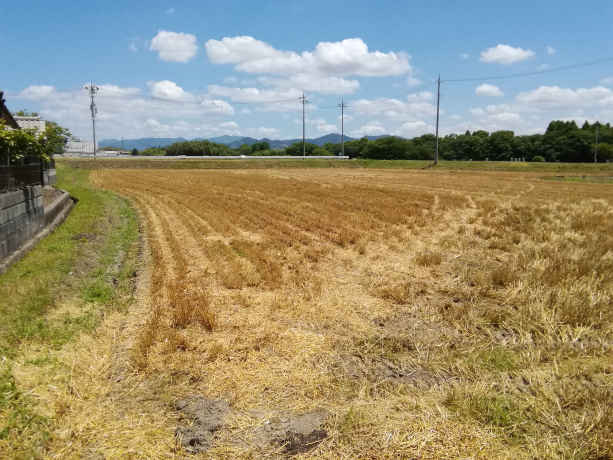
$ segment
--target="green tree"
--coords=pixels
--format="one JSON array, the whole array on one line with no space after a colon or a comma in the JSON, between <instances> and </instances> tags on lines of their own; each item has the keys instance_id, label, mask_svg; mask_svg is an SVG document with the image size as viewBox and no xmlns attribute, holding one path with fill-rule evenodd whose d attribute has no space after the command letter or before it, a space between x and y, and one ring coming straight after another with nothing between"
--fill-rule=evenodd
<instances>
[{"instance_id":1,"label":"green tree","mask_svg":"<svg viewBox=\"0 0 613 460\"><path fill-rule=\"evenodd\" d=\"M337 156L341 154L342 146L341 142L337 144L333 143L326 143L321 147L325 150L331 155Z\"/></svg>"},{"instance_id":2,"label":"green tree","mask_svg":"<svg viewBox=\"0 0 613 460\"><path fill-rule=\"evenodd\" d=\"M225 144L219 144L206 140L201 140L199 141L185 141L174 143L166 148L166 155L171 156L177 156L181 155L192 156L229 156L234 154L233 150Z\"/></svg>"},{"instance_id":3,"label":"green tree","mask_svg":"<svg viewBox=\"0 0 613 460\"><path fill-rule=\"evenodd\" d=\"M140 156L165 156L166 154L166 150L159 147L151 147L141 150L139 153Z\"/></svg>"},{"instance_id":4,"label":"green tree","mask_svg":"<svg viewBox=\"0 0 613 460\"><path fill-rule=\"evenodd\" d=\"M613 160L613 144L605 143L599 143L597 149L597 155L598 161L604 161L609 160L609 161Z\"/></svg>"},{"instance_id":5,"label":"green tree","mask_svg":"<svg viewBox=\"0 0 613 460\"><path fill-rule=\"evenodd\" d=\"M487 153L485 153L490 160L503 161L508 161L513 157L515 140L514 131L498 131L491 134L487 139L487 143L486 147Z\"/></svg>"},{"instance_id":6,"label":"green tree","mask_svg":"<svg viewBox=\"0 0 613 460\"><path fill-rule=\"evenodd\" d=\"M54 154L60 154L64 152L65 145L70 136L69 131L53 122L47 122L45 130L41 132L33 129L13 129L7 126L4 122L0 122L0 152L9 152L9 157L12 162L20 161L27 156L34 156L44 163L48 163Z\"/></svg>"},{"instance_id":7,"label":"green tree","mask_svg":"<svg viewBox=\"0 0 613 460\"><path fill-rule=\"evenodd\" d=\"M139 151L135 148L133 148L131 154L133 156L137 156L139 155Z\"/></svg>"},{"instance_id":8,"label":"green tree","mask_svg":"<svg viewBox=\"0 0 613 460\"><path fill-rule=\"evenodd\" d=\"M364 137L353 141L349 141L345 143L345 155L351 159L358 158L368 158L368 150L372 142L368 138Z\"/></svg>"},{"instance_id":9,"label":"green tree","mask_svg":"<svg viewBox=\"0 0 613 460\"><path fill-rule=\"evenodd\" d=\"M392 136L388 137L377 139L370 144L369 147L365 153L367 155L364 158L384 160L404 160L409 159L410 155L411 142L403 139Z\"/></svg>"},{"instance_id":10,"label":"green tree","mask_svg":"<svg viewBox=\"0 0 613 460\"><path fill-rule=\"evenodd\" d=\"M259 151L270 150L270 146L269 143L264 141L265 142L257 142L252 145L251 148L252 153L258 152Z\"/></svg>"},{"instance_id":11,"label":"green tree","mask_svg":"<svg viewBox=\"0 0 613 460\"><path fill-rule=\"evenodd\" d=\"M251 155L252 151L252 147L247 144L242 144L238 149L238 153L241 155Z\"/></svg>"}]
</instances>

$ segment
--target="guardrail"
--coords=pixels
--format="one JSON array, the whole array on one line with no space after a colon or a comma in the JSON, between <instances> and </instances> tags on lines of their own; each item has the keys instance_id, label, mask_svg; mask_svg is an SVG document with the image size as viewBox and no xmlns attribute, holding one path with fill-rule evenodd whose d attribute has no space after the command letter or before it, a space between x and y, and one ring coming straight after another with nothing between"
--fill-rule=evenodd
<instances>
[{"instance_id":1,"label":"guardrail","mask_svg":"<svg viewBox=\"0 0 613 460\"><path fill-rule=\"evenodd\" d=\"M34 185L44 185L44 183L41 164L31 164L29 165L6 165L0 166L0 192L2 192Z\"/></svg>"},{"instance_id":2,"label":"guardrail","mask_svg":"<svg viewBox=\"0 0 613 460\"><path fill-rule=\"evenodd\" d=\"M252 156L248 155L232 156L187 156L183 155L173 156L122 156L102 155L98 154L95 158L114 159L164 159L168 160L185 159L194 159L207 160L211 159L220 160L240 160L244 159L248 160L285 159L291 159L295 160L306 159L346 160L348 160L350 156ZM94 154L84 154L78 156L81 158L94 158Z\"/></svg>"}]
</instances>

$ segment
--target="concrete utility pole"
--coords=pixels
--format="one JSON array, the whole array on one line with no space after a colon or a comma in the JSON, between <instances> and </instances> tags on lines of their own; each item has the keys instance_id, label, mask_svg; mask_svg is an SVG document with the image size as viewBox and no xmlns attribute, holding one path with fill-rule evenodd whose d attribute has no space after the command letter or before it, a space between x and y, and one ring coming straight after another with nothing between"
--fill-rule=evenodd
<instances>
[{"instance_id":1,"label":"concrete utility pole","mask_svg":"<svg viewBox=\"0 0 613 460\"><path fill-rule=\"evenodd\" d=\"M298 99L302 100L303 108L303 160L304 160L306 155L305 152L305 106L308 102L306 99L304 92L303 91L303 96Z\"/></svg>"},{"instance_id":2,"label":"concrete utility pole","mask_svg":"<svg viewBox=\"0 0 613 460\"><path fill-rule=\"evenodd\" d=\"M90 109L91 111L93 131L93 145L94 159L96 159L96 144L95 121L95 117L97 113L97 109L94 102L94 98L99 88L91 83L83 89L87 90L91 99Z\"/></svg>"},{"instance_id":3,"label":"concrete utility pole","mask_svg":"<svg viewBox=\"0 0 613 460\"><path fill-rule=\"evenodd\" d=\"M438 164L439 142L439 134L438 136L439 128L439 120L440 98L440 83L441 85L440 73L437 81L438 83L437 109L436 126L436 136L435 157L434 164Z\"/></svg>"},{"instance_id":4,"label":"concrete utility pole","mask_svg":"<svg viewBox=\"0 0 613 460\"><path fill-rule=\"evenodd\" d=\"M596 133L595 150L594 159L594 163L597 163L597 151L598 145L599 129L599 125L597 122L596 127Z\"/></svg>"},{"instance_id":5,"label":"concrete utility pole","mask_svg":"<svg viewBox=\"0 0 613 460\"><path fill-rule=\"evenodd\" d=\"M342 100L342 102L339 106L341 107L342 111L341 119L342 125L342 145L341 156L344 156L344 108L347 107L344 103L344 100Z\"/></svg>"}]
</instances>

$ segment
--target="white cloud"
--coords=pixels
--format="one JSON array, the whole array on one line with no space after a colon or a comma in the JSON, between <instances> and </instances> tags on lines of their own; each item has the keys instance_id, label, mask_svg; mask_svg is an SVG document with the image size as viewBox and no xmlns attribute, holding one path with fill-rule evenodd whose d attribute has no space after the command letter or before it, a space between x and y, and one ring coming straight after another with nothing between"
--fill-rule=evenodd
<instances>
[{"instance_id":1,"label":"white cloud","mask_svg":"<svg viewBox=\"0 0 613 460\"><path fill-rule=\"evenodd\" d=\"M132 41L131 41L129 45L129 49L134 52L138 51L138 49L134 40Z\"/></svg>"},{"instance_id":2,"label":"white cloud","mask_svg":"<svg viewBox=\"0 0 613 460\"><path fill-rule=\"evenodd\" d=\"M265 137L270 138L275 137L279 137L282 133L279 129L273 128L260 127L258 128L250 128L244 131L244 135L252 137Z\"/></svg>"},{"instance_id":3,"label":"white cloud","mask_svg":"<svg viewBox=\"0 0 613 460\"><path fill-rule=\"evenodd\" d=\"M302 95L302 91L296 88L282 88L268 89L229 87L214 85L208 85L208 93L210 97L228 97L237 102L258 103L267 102L259 106L255 109L260 112L275 112L302 111L302 105L299 99ZM306 109L308 111L317 110L317 104L307 104Z\"/></svg>"},{"instance_id":4,"label":"white cloud","mask_svg":"<svg viewBox=\"0 0 613 460\"><path fill-rule=\"evenodd\" d=\"M510 112L503 112L501 113L497 113L488 115L487 119L490 121L497 121L509 123L518 122L523 121L518 113Z\"/></svg>"},{"instance_id":5,"label":"white cloud","mask_svg":"<svg viewBox=\"0 0 613 460\"><path fill-rule=\"evenodd\" d=\"M460 53L460 57L462 57L463 59L467 59L471 56L470 55L466 53L462 53L461 55Z\"/></svg>"},{"instance_id":6,"label":"white cloud","mask_svg":"<svg viewBox=\"0 0 613 460\"><path fill-rule=\"evenodd\" d=\"M370 52L366 44L359 38L347 39L340 42L319 42L313 52L305 51L301 54L290 51L277 50L271 45L249 36L239 36L237 37L226 37L221 40L209 40L205 45L206 52L211 62L215 64L235 64L236 70L252 73L292 74L301 73L323 76L346 76L350 75L371 76L387 76L404 74L410 71L409 56L405 53L385 53L377 51Z\"/></svg>"},{"instance_id":7,"label":"white cloud","mask_svg":"<svg viewBox=\"0 0 613 460\"><path fill-rule=\"evenodd\" d=\"M475 89L475 94L483 96L502 96L504 95L503 91L500 90L500 88L494 85L487 84L483 84L479 86Z\"/></svg>"},{"instance_id":8,"label":"white cloud","mask_svg":"<svg viewBox=\"0 0 613 460\"><path fill-rule=\"evenodd\" d=\"M545 70L549 67L548 64L545 63L537 66L536 65L536 69L540 71Z\"/></svg>"},{"instance_id":9,"label":"white cloud","mask_svg":"<svg viewBox=\"0 0 613 460\"><path fill-rule=\"evenodd\" d=\"M496 114L513 111L515 110L514 108L507 104L500 104L498 105L488 105L485 109L488 114Z\"/></svg>"},{"instance_id":10,"label":"white cloud","mask_svg":"<svg viewBox=\"0 0 613 460\"><path fill-rule=\"evenodd\" d=\"M156 36L151 40L150 50L158 51L160 60L172 62L187 62L191 59L196 56L198 49L197 41L195 36L190 34L173 32L160 30Z\"/></svg>"},{"instance_id":11,"label":"white cloud","mask_svg":"<svg viewBox=\"0 0 613 460\"><path fill-rule=\"evenodd\" d=\"M150 94L155 98L178 101L190 101L192 102L196 100L195 96L186 92L174 82L167 80L156 82L150 82Z\"/></svg>"},{"instance_id":12,"label":"white cloud","mask_svg":"<svg viewBox=\"0 0 613 460\"><path fill-rule=\"evenodd\" d=\"M358 129L352 132L353 137L362 137L368 135L378 135L385 134L385 130L379 121L372 121Z\"/></svg>"},{"instance_id":13,"label":"white cloud","mask_svg":"<svg viewBox=\"0 0 613 460\"><path fill-rule=\"evenodd\" d=\"M387 98L381 98L373 100L362 99L350 103L350 109L354 111L358 114L378 115L382 115L390 119L395 119L409 121L414 121L423 117L436 114L436 106L427 101L434 95L428 92L423 92L407 96L405 101Z\"/></svg>"},{"instance_id":14,"label":"white cloud","mask_svg":"<svg viewBox=\"0 0 613 460\"><path fill-rule=\"evenodd\" d=\"M613 77L609 77L602 80L601 81L602 84L609 85L613 85Z\"/></svg>"},{"instance_id":15,"label":"white cloud","mask_svg":"<svg viewBox=\"0 0 613 460\"><path fill-rule=\"evenodd\" d=\"M326 134L338 132L339 130L340 129L336 126L331 124L327 124L323 125L318 125L317 128L318 133Z\"/></svg>"},{"instance_id":16,"label":"white cloud","mask_svg":"<svg viewBox=\"0 0 613 460\"><path fill-rule=\"evenodd\" d=\"M556 53L556 51L553 47L549 46L547 46L546 49L548 54L551 55L552 55Z\"/></svg>"},{"instance_id":17,"label":"white cloud","mask_svg":"<svg viewBox=\"0 0 613 460\"><path fill-rule=\"evenodd\" d=\"M339 124L344 117L344 123L348 123L354 120L354 119L355 118L350 115L344 114L343 116L339 115L338 118Z\"/></svg>"},{"instance_id":18,"label":"white cloud","mask_svg":"<svg viewBox=\"0 0 613 460\"><path fill-rule=\"evenodd\" d=\"M469 109L469 112L473 115L477 116L481 116L485 115L485 111L481 108L472 108L474 109Z\"/></svg>"},{"instance_id":19,"label":"white cloud","mask_svg":"<svg viewBox=\"0 0 613 460\"><path fill-rule=\"evenodd\" d=\"M209 85L207 88L210 95L222 97L229 97L236 102L252 102L250 103L273 101L291 99L295 100L294 104L300 109L301 105L298 98L302 96L302 92L295 88L289 88L265 90L254 88L227 87L216 85Z\"/></svg>"},{"instance_id":20,"label":"white cloud","mask_svg":"<svg viewBox=\"0 0 613 460\"><path fill-rule=\"evenodd\" d=\"M514 48L508 45L499 44L495 47L493 47L481 52L480 60L484 62L489 62L500 63L506 65L512 64L530 58L534 57L535 53L530 50L525 50L521 48Z\"/></svg>"},{"instance_id":21,"label":"white cloud","mask_svg":"<svg viewBox=\"0 0 613 460\"><path fill-rule=\"evenodd\" d=\"M420 102L432 100L434 98L434 94L431 92L427 91L423 91L423 92L414 93L410 94L407 96L407 100L411 102Z\"/></svg>"},{"instance_id":22,"label":"white cloud","mask_svg":"<svg viewBox=\"0 0 613 460\"><path fill-rule=\"evenodd\" d=\"M237 78L234 76L227 76L229 77L224 77L223 81L224 81L225 85L226 84L236 83L237 82Z\"/></svg>"},{"instance_id":23,"label":"white cloud","mask_svg":"<svg viewBox=\"0 0 613 460\"><path fill-rule=\"evenodd\" d=\"M212 137L224 134L235 135L243 135L238 129L238 125L234 122L214 124L216 123L193 124L186 121L177 121L167 124L161 123L158 119L150 118L140 126L140 129L155 137Z\"/></svg>"},{"instance_id":24,"label":"white cloud","mask_svg":"<svg viewBox=\"0 0 613 460\"><path fill-rule=\"evenodd\" d=\"M357 80L349 80L339 77L324 77L314 76L303 73L299 73L293 75L286 79L267 77L259 77L258 81L266 86L275 86L278 88L298 88L307 91L312 91L323 94L348 94L353 93L361 86Z\"/></svg>"},{"instance_id":25,"label":"white cloud","mask_svg":"<svg viewBox=\"0 0 613 460\"><path fill-rule=\"evenodd\" d=\"M450 114L450 119L457 120L462 120L460 119L464 118L456 114L452 114L451 116Z\"/></svg>"},{"instance_id":26,"label":"white cloud","mask_svg":"<svg viewBox=\"0 0 613 460\"><path fill-rule=\"evenodd\" d=\"M241 111L242 114L250 114L252 113L250 109L246 108L243 108Z\"/></svg>"},{"instance_id":27,"label":"white cloud","mask_svg":"<svg viewBox=\"0 0 613 460\"><path fill-rule=\"evenodd\" d=\"M305 117L305 124L308 124L322 126L329 124L323 119L321 118L311 119L307 118L309 117ZM298 119L296 117L293 121L293 123L297 124L302 125L302 119Z\"/></svg>"},{"instance_id":28,"label":"white cloud","mask_svg":"<svg viewBox=\"0 0 613 460\"><path fill-rule=\"evenodd\" d=\"M613 106L613 90L600 86L589 88L580 88L575 90L567 88L561 88L557 86L542 86L535 90L521 93L515 99L521 103L533 106L540 106L548 108L555 107L562 107L569 108L591 106Z\"/></svg>"},{"instance_id":29,"label":"white cloud","mask_svg":"<svg viewBox=\"0 0 613 460\"><path fill-rule=\"evenodd\" d=\"M405 135L412 136L435 132L435 127L427 124L422 121L417 121L415 122L408 122L403 124L400 128L400 133Z\"/></svg>"},{"instance_id":30,"label":"white cloud","mask_svg":"<svg viewBox=\"0 0 613 460\"><path fill-rule=\"evenodd\" d=\"M167 12L165 13L172 14L176 11L175 10L174 8L171 8L165 11Z\"/></svg>"},{"instance_id":31,"label":"white cloud","mask_svg":"<svg viewBox=\"0 0 613 460\"><path fill-rule=\"evenodd\" d=\"M210 120L234 114L234 109L225 101L208 99L185 92L172 81L150 82L150 97L144 96L139 88L123 88L116 85L99 84L100 90L96 98L98 113L96 126L99 139L124 136L137 138L157 135L161 132L184 136L202 137L207 129L211 130L218 125L212 124L204 125L200 122L186 125L184 120L205 118ZM45 119L55 121L71 130L75 134L88 139L91 135L91 120L89 110L89 98L86 91L60 92L51 86L40 85L29 87L18 93L10 95L12 99L36 101L40 107L39 111ZM147 124L148 119L156 120L161 124L153 129L151 123ZM171 122L172 119L180 121Z\"/></svg>"},{"instance_id":32,"label":"white cloud","mask_svg":"<svg viewBox=\"0 0 613 460\"><path fill-rule=\"evenodd\" d=\"M223 122L218 124L219 128L224 129L238 129L238 127L239 127L237 123L233 121L229 121L231 122Z\"/></svg>"},{"instance_id":33,"label":"white cloud","mask_svg":"<svg viewBox=\"0 0 613 460\"><path fill-rule=\"evenodd\" d=\"M411 87L414 86L420 85L422 82L422 80L419 80L419 79L412 76L408 76L407 79L407 85Z\"/></svg>"}]
</instances>

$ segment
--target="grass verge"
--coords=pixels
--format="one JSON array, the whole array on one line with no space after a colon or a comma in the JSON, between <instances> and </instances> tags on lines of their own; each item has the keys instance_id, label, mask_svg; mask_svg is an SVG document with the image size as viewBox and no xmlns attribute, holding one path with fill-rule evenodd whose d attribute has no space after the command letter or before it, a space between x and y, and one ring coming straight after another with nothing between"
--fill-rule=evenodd
<instances>
[{"instance_id":1,"label":"grass verge","mask_svg":"<svg viewBox=\"0 0 613 460\"><path fill-rule=\"evenodd\" d=\"M92 331L108 309L125 309L131 300L132 283L136 270L136 253L138 244L138 222L136 212L125 200L110 192L96 189L89 184L88 172L60 163L58 167L58 186L80 200L66 221L54 232L0 277L0 317L0 454L1 458L29 458L39 456L44 449L53 421L37 412L35 401L23 392L14 371L14 365L19 364L21 374L33 368L45 365L58 366L52 355L65 344L75 339L81 331Z\"/></svg>"}]
</instances>

